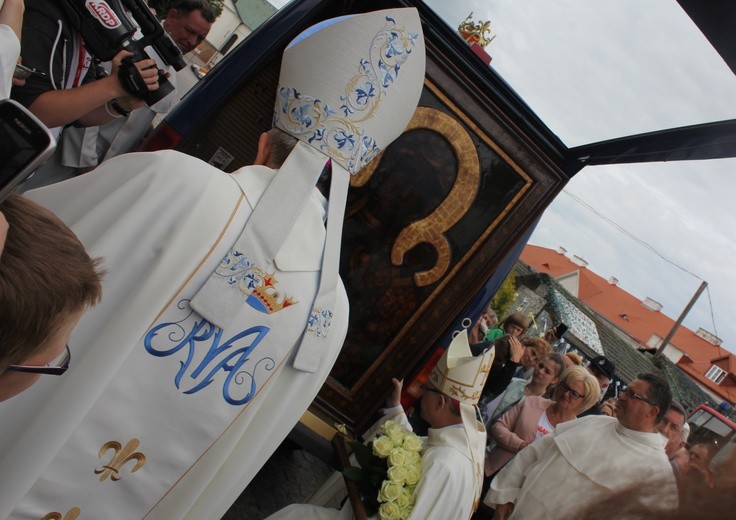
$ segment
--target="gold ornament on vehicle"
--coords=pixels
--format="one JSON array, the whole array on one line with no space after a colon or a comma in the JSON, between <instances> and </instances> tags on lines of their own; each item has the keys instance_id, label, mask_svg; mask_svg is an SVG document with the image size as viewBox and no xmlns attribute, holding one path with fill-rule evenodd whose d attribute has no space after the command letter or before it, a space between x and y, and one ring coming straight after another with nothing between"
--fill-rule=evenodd
<instances>
[{"instance_id":1,"label":"gold ornament on vehicle","mask_svg":"<svg viewBox=\"0 0 736 520\"><path fill-rule=\"evenodd\" d=\"M468 16L458 27L458 32L464 40L470 44L476 43L483 48L487 47L496 35L491 36L490 32L491 20L486 21L480 20L476 21L472 21L473 13L472 11Z\"/></svg>"}]
</instances>

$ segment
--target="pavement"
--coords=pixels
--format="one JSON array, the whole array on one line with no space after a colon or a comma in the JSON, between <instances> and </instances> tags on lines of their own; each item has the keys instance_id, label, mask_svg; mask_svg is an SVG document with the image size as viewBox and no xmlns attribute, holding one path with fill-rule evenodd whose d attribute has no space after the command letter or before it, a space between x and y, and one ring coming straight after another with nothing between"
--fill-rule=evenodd
<instances>
[{"instance_id":1,"label":"pavement","mask_svg":"<svg viewBox=\"0 0 736 520\"><path fill-rule=\"evenodd\" d=\"M225 515L222 520L261 520L291 503L304 503L322 484L334 470L318 458L287 440L279 447Z\"/></svg>"}]
</instances>

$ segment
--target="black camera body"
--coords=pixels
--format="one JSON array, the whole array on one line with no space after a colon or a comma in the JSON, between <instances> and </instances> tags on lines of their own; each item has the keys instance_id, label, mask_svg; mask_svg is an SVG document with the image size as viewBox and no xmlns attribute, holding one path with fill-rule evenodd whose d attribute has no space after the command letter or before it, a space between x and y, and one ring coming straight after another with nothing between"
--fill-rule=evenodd
<instances>
[{"instance_id":1,"label":"black camera body","mask_svg":"<svg viewBox=\"0 0 736 520\"><path fill-rule=\"evenodd\" d=\"M166 64L178 71L186 66L179 48L164 30L160 22L153 14L143 0L59 0L75 28L79 30L86 45L94 57L104 61L110 61L120 50L129 50L134 56L124 60L119 68L118 73L122 86L132 95L141 98L150 106L167 96L174 88L166 74L159 70L159 88L154 91L149 91L134 64L149 57L144 48L150 45ZM138 39L134 38L139 27L143 36ZM138 28L128 17L128 11L137 24Z\"/></svg>"}]
</instances>

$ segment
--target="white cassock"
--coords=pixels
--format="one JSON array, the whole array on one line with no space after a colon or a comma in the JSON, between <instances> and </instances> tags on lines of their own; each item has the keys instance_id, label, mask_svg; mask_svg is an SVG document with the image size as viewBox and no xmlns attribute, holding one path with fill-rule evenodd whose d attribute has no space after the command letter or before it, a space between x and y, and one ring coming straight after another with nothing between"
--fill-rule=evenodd
<instances>
[{"instance_id":1,"label":"white cassock","mask_svg":"<svg viewBox=\"0 0 736 520\"><path fill-rule=\"evenodd\" d=\"M477 482L468 437L462 424L436 429L431 427L428 431L428 437L424 438L424 449L422 453L422 474L415 490L415 505L408 520L468 520L473 512ZM341 510L331 509L305 504L296 504L289 506L270 516L267 520L349 520L354 518L352 509L348 502ZM391 419L410 429L412 428L402 410L399 414L388 414L376 423L365 437L370 438L386 420ZM482 454L484 448L480 446L476 449Z\"/></svg>"},{"instance_id":2,"label":"white cassock","mask_svg":"<svg viewBox=\"0 0 736 520\"><path fill-rule=\"evenodd\" d=\"M655 502L646 505L659 510L671 511L677 507L677 493L673 470L663 450L667 439L658 433L639 432L625 428L614 418L603 416L588 416L559 425L555 434L543 437L522 450L502 469L492 482L484 503L492 507L511 502L515 504L511 519L542 520L576 518L584 508L639 484L657 483L660 493L654 498Z\"/></svg>"},{"instance_id":3,"label":"white cassock","mask_svg":"<svg viewBox=\"0 0 736 520\"><path fill-rule=\"evenodd\" d=\"M62 378L44 376L34 387L0 405L0 518L41 518L54 511L62 516L78 507L80 518L204 519L221 517L302 415L325 380L343 343L348 317L347 298L341 282L331 328L320 331L327 336L316 373L298 372L291 367L294 347L305 329L319 277L324 239L324 200L316 189L268 273L247 265L247 252L234 259L230 249L275 172L262 166L245 167L231 176L189 156L169 151L150 154L132 154L110 160L92 173L28 193L29 197L56 212L76 233L91 255L106 258L102 302L86 314L69 339L73 364ZM266 303L277 305L287 296L293 303L268 315L245 303L225 330L211 326L189 308L187 302L213 272L237 266L261 288L275 286L282 296Z\"/></svg>"}]
</instances>

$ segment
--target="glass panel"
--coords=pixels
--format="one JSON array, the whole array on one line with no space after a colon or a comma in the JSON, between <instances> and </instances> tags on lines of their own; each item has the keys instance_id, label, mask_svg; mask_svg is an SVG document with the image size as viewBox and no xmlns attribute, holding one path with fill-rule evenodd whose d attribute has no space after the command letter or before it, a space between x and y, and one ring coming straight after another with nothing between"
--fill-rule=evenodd
<instances>
[{"instance_id":1,"label":"glass panel","mask_svg":"<svg viewBox=\"0 0 736 520\"><path fill-rule=\"evenodd\" d=\"M703 427L712 431L721 437L729 437L733 431L730 426L718 419L713 417Z\"/></svg>"},{"instance_id":2,"label":"glass panel","mask_svg":"<svg viewBox=\"0 0 736 520\"><path fill-rule=\"evenodd\" d=\"M736 118L736 104L732 101L736 83L734 74L677 2L669 0L651 0L643 10L640 0L570 0L559 2L544 0L495 0L491 3L472 0L425 0L454 30L472 10L474 20L491 21L491 33L497 36L485 49L493 58L491 66L507 81L554 132L570 147L611 138L680 126Z\"/></svg>"}]
</instances>

